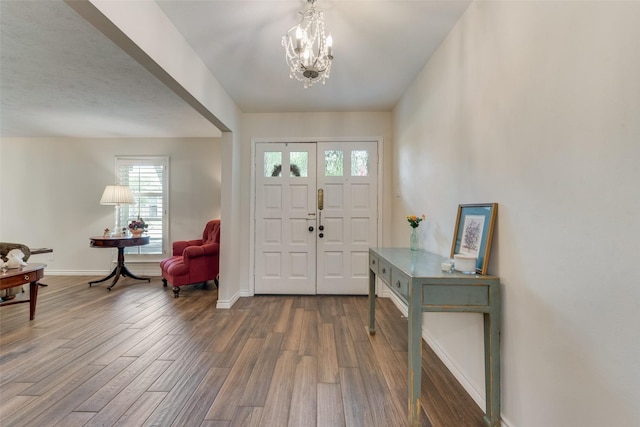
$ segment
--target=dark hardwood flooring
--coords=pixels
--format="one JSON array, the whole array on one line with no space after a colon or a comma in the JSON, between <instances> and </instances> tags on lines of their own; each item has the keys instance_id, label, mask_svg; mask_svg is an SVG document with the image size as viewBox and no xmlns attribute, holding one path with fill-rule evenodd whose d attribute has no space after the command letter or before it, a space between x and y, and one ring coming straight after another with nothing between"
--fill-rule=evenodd
<instances>
[{"instance_id":1,"label":"dark hardwood flooring","mask_svg":"<svg viewBox=\"0 0 640 427\"><path fill-rule=\"evenodd\" d=\"M40 288L35 321L28 321L28 303L0 307L0 425L4 427L25 426L188 426L216 427L249 426L381 426L407 426L407 321L389 299L377 298L377 335L369 336L367 297L317 296L261 296L240 299L231 310L216 310L217 291L212 284L183 287L178 299L155 278L149 283L123 279L109 292L104 283L89 287L87 282L95 277L47 276L43 281L50 286ZM482 412L425 343L423 348L422 403L422 426L482 426Z\"/></svg>"}]
</instances>

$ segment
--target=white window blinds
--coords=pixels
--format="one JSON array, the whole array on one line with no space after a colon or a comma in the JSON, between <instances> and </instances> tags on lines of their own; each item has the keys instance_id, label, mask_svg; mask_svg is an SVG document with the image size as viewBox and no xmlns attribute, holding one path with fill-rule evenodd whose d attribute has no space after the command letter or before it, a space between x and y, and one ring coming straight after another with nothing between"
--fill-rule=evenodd
<instances>
[{"instance_id":1,"label":"white window blinds","mask_svg":"<svg viewBox=\"0 0 640 427\"><path fill-rule=\"evenodd\" d=\"M142 156L138 157L116 157L116 177L118 184L129 186L137 203L130 205L121 205L120 226L126 228L131 221L140 217L148 224L147 233L150 238L149 245L132 247L124 249L127 254L156 255L166 253L165 246L167 240L168 208L168 157L151 157Z\"/></svg>"}]
</instances>

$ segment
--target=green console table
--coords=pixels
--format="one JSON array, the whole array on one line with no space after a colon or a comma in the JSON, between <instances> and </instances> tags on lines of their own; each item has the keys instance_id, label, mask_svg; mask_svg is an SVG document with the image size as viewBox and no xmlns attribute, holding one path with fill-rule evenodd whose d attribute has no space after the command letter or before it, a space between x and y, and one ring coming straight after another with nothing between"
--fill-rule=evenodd
<instances>
[{"instance_id":1,"label":"green console table","mask_svg":"<svg viewBox=\"0 0 640 427\"><path fill-rule=\"evenodd\" d=\"M500 387L500 346L501 314L500 279L494 276L443 272L440 265L446 258L424 251L412 251L408 248L369 248L369 276L370 334L375 334L375 299L376 277L380 278L398 298L408 305L408 394L409 426L420 427L420 413L422 344L422 312L474 312L483 313L484 321L484 355L485 361L486 407L485 424L490 427L498 427L500 423L501 398Z\"/></svg>"}]
</instances>

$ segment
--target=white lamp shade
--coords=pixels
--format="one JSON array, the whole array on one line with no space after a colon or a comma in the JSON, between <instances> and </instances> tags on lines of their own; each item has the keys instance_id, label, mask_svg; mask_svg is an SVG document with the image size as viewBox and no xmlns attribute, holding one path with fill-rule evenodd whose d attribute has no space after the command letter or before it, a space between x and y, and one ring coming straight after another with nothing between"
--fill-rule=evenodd
<instances>
[{"instance_id":1,"label":"white lamp shade","mask_svg":"<svg viewBox=\"0 0 640 427\"><path fill-rule=\"evenodd\" d=\"M100 201L100 205L109 205L132 204L136 202L131 191L128 186L116 185L107 185L104 191Z\"/></svg>"}]
</instances>

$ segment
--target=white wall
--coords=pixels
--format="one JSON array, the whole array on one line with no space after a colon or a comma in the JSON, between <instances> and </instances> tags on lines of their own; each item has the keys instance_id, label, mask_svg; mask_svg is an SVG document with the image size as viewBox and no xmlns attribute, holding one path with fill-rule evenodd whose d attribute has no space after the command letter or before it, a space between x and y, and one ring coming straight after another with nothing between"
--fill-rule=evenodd
<instances>
[{"instance_id":1,"label":"white wall","mask_svg":"<svg viewBox=\"0 0 640 427\"><path fill-rule=\"evenodd\" d=\"M267 141L271 139L275 141L299 138L303 139L314 138L383 138L383 158L391 157L392 137L392 128L391 112L350 112L348 113L279 113L247 114L243 115L241 156L242 172L241 190L243 195L241 199L241 208L242 216L240 222L248 225L242 230L241 241L242 264L239 271L245 272L241 278L241 290L245 295L250 293L250 283L249 276L252 272L249 264L251 253L251 238L249 229L251 210L251 173L253 162L251 150L252 140ZM384 204L389 198L390 190L391 162L385 160L385 169L383 173L386 178L382 190ZM390 206L383 204L383 217L390 218ZM383 231L382 242L391 240L388 234Z\"/></svg>"},{"instance_id":2,"label":"white wall","mask_svg":"<svg viewBox=\"0 0 640 427\"><path fill-rule=\"evenodd\" d=\"M628 427L640 425L640 282L637 277L640 198L640 48L640 2L543 2L476 1L469 9L405 94L395 110L393 190L398 196L393 211L392 244L408 246L409 227L404 216L426 212L428 219L420 228L425 248L446 255L449 251L458 203L499 202L498 221L489 272L500 276L503 285L502 384L503 416L511 426L605 426ZM429 338L458 374L475 389L472 393L483 396L482 323L480 315L426 314L424 325Z\"/></svg>"},{"instance_id":3,"label":"white wall","mask_svg":"<svg viewBox=\"0 0 640 427\"><path fill-rule=\"evenodd\" d=\"M55 251L50 255L38 255L36 259L49 265L45 274L102 274L110 271L116 250L89 249L89 236L101 235L105 227L111 228L114 221L114 207L100 205L99 201L105 186L114 183L115 155L169 155L170 183L170 241L196 238L202 235L203 227L207 220L220 217L221 177L221 138L163 139L125 139L3 138L0 143L0 241L21 242L33 247L51 247ZM160 274L159 266L156 262L135 268L139 274Z\"/></svg>"}]
</instances>

